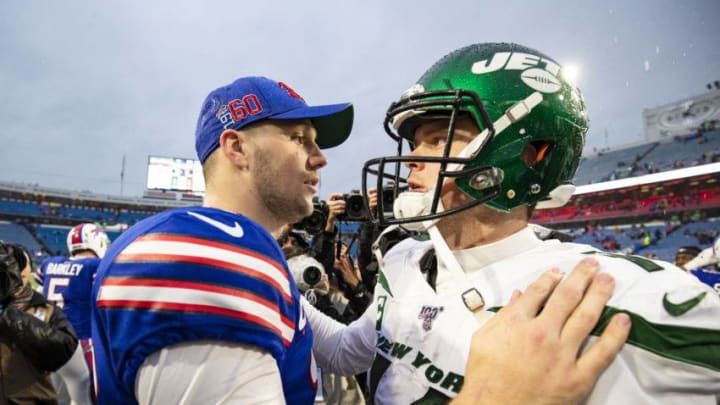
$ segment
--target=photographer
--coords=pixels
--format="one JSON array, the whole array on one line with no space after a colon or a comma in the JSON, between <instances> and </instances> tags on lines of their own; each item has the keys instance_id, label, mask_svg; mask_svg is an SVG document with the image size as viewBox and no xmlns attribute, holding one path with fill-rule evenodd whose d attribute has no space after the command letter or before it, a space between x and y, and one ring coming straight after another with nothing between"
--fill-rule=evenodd
<instances>
[{"instance_id":1,"label":"photographer","mask_svg":"<svg viewBox=\"0 0 720 405\"><path fill-rule=\"evenodd\" d=\"M290 271L300 292L308 301L311 304L327 315L340 322L348 323L345 319L333 306L329 296L331 289L327 274L322 264L308 254L307 251L299 248L285 249L284 250Z\"/></svg>"},{"instance_id":2,"label":"photographer","mask_svg":"<svg viewBox=\"0 0 720 405\"><path fill-rule=\"evenodd\" d=\"M401 227L384 235L379 239L384 228L381 228L377 222L371 219L392 211L395 198L393 185L389 184L383 187L381 197L383 204L383 213L379 213L378 194L377 189L373 188L368 190L367 195L367 202L371 214L360 226L358 237L357 264L366 288L370 291L374 290L378 274L379 268L372 246L376 243L381 252L385 252L393 246L412 234ZM401 187L397 190L400 192L407 188Z\"/></svg>"},{"instance_id":3,"label":"photographer","mask_svg":"<svg viewBox=\"0 0 720 405\"><path fill-rule=\"evenodd\" d=\"M373 291L374 289L379 267L376 259L372 251L372 245L380 235L381 230L378 224L370 219L361 223L359 232L357 257L358 267L360 271L365 288L369 291ZM369 189L367 198L370 210L374 212L377 208L377 188Z\"/></svg>"},{"instance_id":4,"label":"photographer","mask_svg":"<svg viewBox=\"0 0 720 405\"><path fill-rule=\"evenodd\" d=\"M338 301L343 301L342 293L336 288L332 287L324 268L321 263L309 255L307 251L300 247L291 247L287 246L282 249L286 255L288 266L300 293L307 299L310 304L337 321L347 324L357 317L350 309L346 299L343 305ZM363 389L354 376L340 376L322 371L322 386L324 402L327 405L365 405Z\"/></svg>"},{"instance_id":5,"label":"photographer","mask_svg":"<svg viewBox=\"0 0 720 405\"><path fill-rule=\"evenodd\" d=\"M287 253L295 249L300 249L303 253L309 250L309 246L307 241L305 239L300 233L293 230L291 226L286 226L280 234L280 235L277 239L277 241L283 251L286 258L290 257Z\"/></svg>"},{"instance_id":6,"label":"photographer","mask_svg":"<svg viewBox=\"0 0 720 405\"><path fill-rule=\"evenodd\" d=\"M342 193L335 192L330 195L325 206L326 216L325 225L322 231L315 235L313 239L311 248L312 254L317 260L321 262L326 269L333 269L335 255L334 250L334 244L337 233L336 221L339 216L345 213L346 203ZM328 276L334 277L333 273Z\"/></svg>"},{"instance_id":7,"label":"photographer","mask_svg":"<svg viewBox=\"0 0 720 405\"><path fill-rule=\"evenodd\" d=\"M356 264L349 254L348 250L349 246L342 242L337 242L338 247L333 265L333 270L339 278L337 285L343 290L344 295L347 299L349 307L354 315L353 320L360 316L368 306L372 300L372 290L367 288L363 281L363 277Z\"/></svg>"},{"instance_id":8,"label":"photographer","mask_svg":"<svg viewBox=\"0 0 720 405\"><path fill-rule=\"evenodd\" d=\"M324 265L314 258L308 250L300 246L291 247L286 245L283 249L289 268L299 290L311 304L330 317L342 323L347 324L358 317L367 305L361 307L346 298L343 293L338 287L335 280L330 280L329 275L326 271ZM359 307L360 312L355 312Z\"/></svg>"},{"instance_id":9,"label":"photographer","mask_svg":"<svg viewBox=\"0 0 720 405\"><path fill-rule=\"evenodd\" d=\"M76 349L78 342L75 332L62 311L52 304L48 303L42 295L32 290L28 282L28 277L31 271L31 259L25 248L19 245L0 242L0 403L35 404L57 404L57 396L49 378L49 373L58 369L70 359Z\"/></svg>"}]
</instances>

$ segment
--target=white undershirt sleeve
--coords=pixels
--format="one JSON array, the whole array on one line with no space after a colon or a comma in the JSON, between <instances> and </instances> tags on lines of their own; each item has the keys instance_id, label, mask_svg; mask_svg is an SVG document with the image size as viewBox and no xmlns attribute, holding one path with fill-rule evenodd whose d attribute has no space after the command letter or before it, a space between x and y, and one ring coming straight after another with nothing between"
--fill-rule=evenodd
<instances>
[{"instance_id":1,"label":"white undershirt sleeve","mask_svg":"<svg viewBox=\"0 0 720 405\"><path fill-rule=\"evenodd\" d=\"M168 346L147 357L138 371L135 386L136 397L141 405L192 404L231 404L280 405L285 403L281 380L276 361L268 352L259 349L255 346L216 341L198 341Z\"/></svg>"},{"instance_id":2,"label":"white undershirt sleeve","mask_svg":"<svg viewBox=\"0 0 720 405\"><path fill-rule=\"evenodd\" d=\"M302 298L301 301L313 331L313 351L318 365L323 371L343 375L354 375L368 370L371 366L374 359L376 336L375 330L376 308L374 302L369 306L359 319L346 326L325 315Z\"/></svg>"}]
</instances>

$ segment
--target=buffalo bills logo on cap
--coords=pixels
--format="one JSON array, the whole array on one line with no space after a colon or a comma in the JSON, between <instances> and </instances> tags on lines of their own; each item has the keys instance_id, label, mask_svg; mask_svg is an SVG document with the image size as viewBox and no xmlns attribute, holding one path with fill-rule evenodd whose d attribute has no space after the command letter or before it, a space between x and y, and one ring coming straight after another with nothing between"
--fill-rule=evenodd
<instances>
[{"instance_id":1,"label":"buffalo bills logo on cap","mask_svg":"<svg viewBox=\"0 0 720 405\"><path fill-rule=\"evenodd\" d=\"M278 82L278 85L282 88L286 90L290 96L294 98L302 101L305 102L304 98L303 98L293 89L285 83L283 82Z\"/></svg>"}]
</instances>

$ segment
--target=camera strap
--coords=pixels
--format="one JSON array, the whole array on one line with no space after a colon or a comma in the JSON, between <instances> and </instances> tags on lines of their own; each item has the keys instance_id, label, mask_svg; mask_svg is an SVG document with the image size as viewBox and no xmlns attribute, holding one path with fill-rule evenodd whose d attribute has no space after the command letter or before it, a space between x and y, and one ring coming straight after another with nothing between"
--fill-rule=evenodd
<instances>
[{"instance_id":1,"label":"camera strap","mask_svg":"<svg viewBox=\"0 0 720 405\"><path fill-rule=\"evenodd\" d=\"M437 257L435 253L435 249L433 248L425 253L420 259L419 264L421 272L425 277L427 282L434 291L436 291L436 283L438 270L437 261Z\"/></svg>"},{"instance_id":2,"label":"camera strap","mask_svg":"<svg viewBox=\"0 0 720 405\"><path fill-rule=\"evenodd\" d=\"M403 240L409 237L420 241L428 239L428 234L421 232L410 232L397 225L391 225L382 231L380 235L372 245L372 249L379 267L382 268L383 257L388 250ZM436 290L436 283L438 271L438 264L435 249L432 248L423 254L419 262L420 271L424 276L427 282L434 291Z\"/></svg>"}]
</instances>

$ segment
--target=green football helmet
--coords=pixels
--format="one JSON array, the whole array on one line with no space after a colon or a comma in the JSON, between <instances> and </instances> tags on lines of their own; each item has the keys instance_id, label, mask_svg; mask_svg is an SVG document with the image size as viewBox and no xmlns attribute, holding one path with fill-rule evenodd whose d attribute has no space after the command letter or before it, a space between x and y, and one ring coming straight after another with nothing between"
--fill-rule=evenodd
<instances>
[{"instance_id":1,"label":"green football helmet","mask_svg":"<svg viewBox=\"0 0 720 405\"><path fill-rule=\"evenodd\" d=\"M417 82L389 107L384 124L386 132L397 142L397 155L368 160L364 166L362 181L365 196L369 185L380 190L387 178L392 180L398 194L403 183L402 166L412 162L440 162L440 173L432 196L425 196L422 210L398 214L397 200L395 204L395 216L384 215L383 201L377 201L380 224L397 224L435 219L481 204L506 212L520 205L544 205L548 207L563 205L574 191L571 182L579 163L588 126L586 109L580 90L567 80L560 65L544 54L521 45L509 43L484 43L471 45L452 52L435 63ZM403 141L407 142L412 150L414 130L424 122L438 118L449 119L447 143L442 157L403 156ZM457 156L449 156L456 121L459 116L470 114L482 132ZM454 178L456 186L472 199L468 204L438 211L441 186L447 178ZM376 175L375 185L367 179Z\"/></svg>"}]
</instances>

